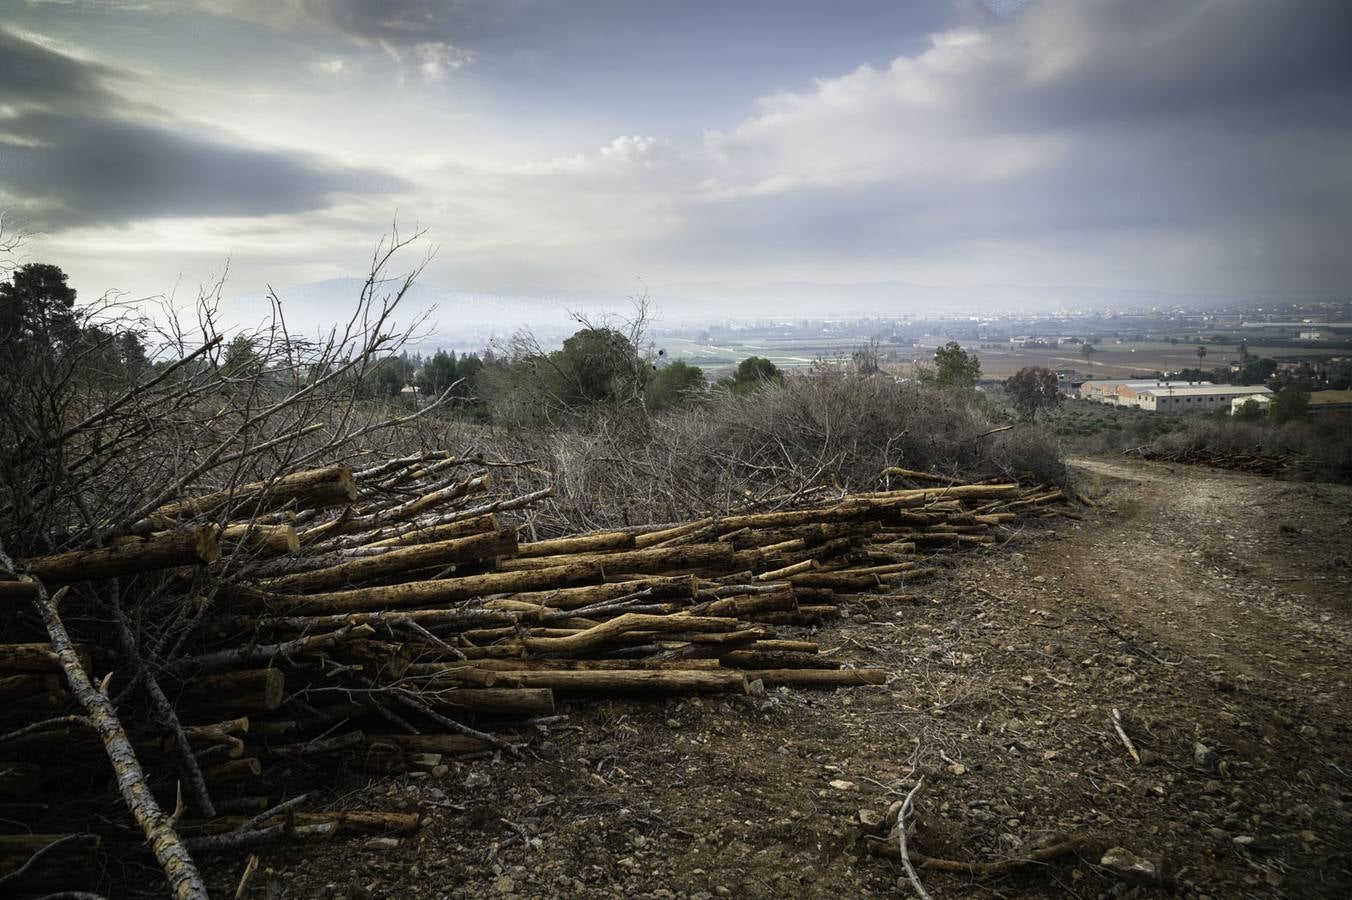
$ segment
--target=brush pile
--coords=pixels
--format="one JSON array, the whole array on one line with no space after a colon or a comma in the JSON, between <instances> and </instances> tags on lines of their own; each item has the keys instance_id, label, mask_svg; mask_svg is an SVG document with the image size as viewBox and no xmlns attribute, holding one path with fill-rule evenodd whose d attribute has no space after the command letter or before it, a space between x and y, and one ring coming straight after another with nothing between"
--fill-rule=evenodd
<instances>
[{"instance_id":1,"label":"brush pile","mask_svg":"<svg viewBox=\"0 0 1352 900\"><path fill-rule=\"evenodd\" d=\"M1292 456L1285 454L1266 454L1199 447L1191 447L1174 450L1162 450L1144 447L1132 451L1144 459L1167 462L1215 467L1272 477L1277 476L1286 471L1292 462Z\"/></svg>"},{"instance_id":2,"label":"brush pile","mask_svg":"<svg viewBox=\"0 0 1352 900\"><path fill-rule=\"evenodd\" d=\"M824 659L814 641L778 634L776 626L812 626L866 604L895 602L943 564L939 553L994 545L1020 517L1064 514L1060 489L1003 483L966 484L925 473L891 470L883 474L923 486L837 496L820 505L724 515L692 521L533 540L529 511L551 494L548 485L524 492L493 487L542 479L527 467L436 451L358 469L333 464L160 505L105 547L11 560L0 578L0 813L0 893L93 889L107 880L108 860L159 862L176 896L205 896L192 855L342 834L404 835L418 828L417 815L382 811L301 811L306 788L339 770L444 772L448 757L520 750L520 726L555 714L560 698L758 691L773 685L832 687L883 683L885 672ZM194 625L164 629L174 642L138 641L158 609Z\"/></svg>"}]
</instances>

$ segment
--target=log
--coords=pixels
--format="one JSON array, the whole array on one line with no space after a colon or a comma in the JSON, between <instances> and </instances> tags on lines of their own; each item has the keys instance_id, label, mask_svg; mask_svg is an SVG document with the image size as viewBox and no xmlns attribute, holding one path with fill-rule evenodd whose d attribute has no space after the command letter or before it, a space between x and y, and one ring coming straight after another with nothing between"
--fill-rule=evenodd
<instances>
[{"instance_id":1,"label":"log","mask_svg":"<svg viewBox=\"0 0 1352 900\"><path fill-rule=\"evenodd\" d=\"M0 644L0 673L59 673L63 672L61 659L50 643L17 643L15 644ZM83 644L73 644L71 649L85 670L89 670L91 657L88 647ZM24 683L15 683L14 689L23 689L18 686ZM29 691L30 695L39 691Z\"/></svg>"},{"instance_id":2,"label":"log","mask_svg":"<svg viewBox=\"0 0 1352 900\"><path fill-rule=\"evenodd\" d=\"M435 542L487 532L500 531L498 517L492 513L467 520L423 527L393 537L389 537L363 545L369 547L404 546Z\"/></svg>"},{"instance_id":3,"label":"log","mask_svg":"<svg viewBox=\"0 0 1352 900\"><path fill-rule=\"evenodd\" d=\"M514 683L522 688L551 688L556 694L598 696L645 694L679 694L746 690L746 680L740 672L696 669L641 669L569 670L524 669L515 671L498 671L499 683Z\"/></svg>"},{"instance_id":4,"label":"log","mask_svg":"<svg viewBox=\"0 0 1352 900\"><path fill-rule=\"evenodd\" d=\"M538 653L581 653L605 646L627 632L643 632L647 633L696 631L719 632L731 632L738 628L738 622L735 618L712 617L647 615L630 613L622 615L580 632L561 637L525 637L502 642L497 648L513 648Z\"/></svg>"},{"instance_id":5,"label":"log","mask_svg":"<svg viewBox=\"0 0 1352 900\"><path fill-rule=\"evenodd\" d=\"M553 692L546 688L457 688L423 696L422 700L434 707L452 711L461 711L528 716L533 715L553 715L555 708Z\"/></svg>"},{"instance_id":6,"label":"log","mask_svg":"<svg viewBox=\"0 0 1352 900\"><path fill-rule=\"evenodd\" d=\"M97 885L100 869L98 855L101 840L95 834L0 834L0 893L10 897L35 896L41 893L61 891L89 891Z\"/></svg>"},{"instance_id":7,"label":"log","mask_svg":"<svg viewBox=\"0 0 1352 900\"><path fill-rule=\"evenodd\" d=\"M748 681L761 680L766 687L784 685L802 687L844 687L866 685L880 685L886 682L886 671L877 668L828 670L799 668L782 668L778 669L746 669L742 673Z\"/></svg>"},{"instance_id":8,"label":"log","mask_svg":"<svg viewBox=\"0 0 1352 900\"><path fill-rule=\"evenodd\" d=\"M420 817L415 813L405 813L363 810L348 811L289 812L297 826L330 824L335 826L334 834L357 835L395 835L404 836L416 833L420 825ZM219 816L212 819L184 822L184 833L196 836L228 833L239 829L246 824L262 828L281 823L286 817L279 815L256 822L244 816Z\"/></svg>"},{"instance_id":9,"label":"log","mask_svg":"<svg viewBox=\"0 0 1352 900\"><path fill-rule=\"evenodd\" d=\"M951 485L957 485L965 483L960 479L954 478L933 473L917 471L898 467L889 467L882 470L881 477L899 477L914 481L923 481L940 484Z\"/></svg>"},{"instance_id":10,"label":"log","mask_svg":"<svg viewBox=\"0 0 1352 900\"><path fill-rule=\"evenodd\" d=\"M335 566L264 581L264 587L272 591L298 593L336 588L397 574L415 569L481 560L515 553L517 545L515 530L509 529L496 532L480 534L433 543L420 544L370 557L361 558Z\"/></svg>"},{"instance_id":11,"label":"log","mask_svg":"<svg viewBox=\"0 0 1352 900\"><path fill-rule=\"evenodd\" d=\"M725 567L734 561L736 550L726 544L714 543L652 548L608 553L589 553L559 556L545 556L504 560L498 565L502 572L525 571L575 565L599 567L603 571L643 574L653 574L685 569L700 569L710 567Z\"/></svg>"},{"instance_id":12,"label":"log","mask_svg":"<svg viewBox=\"0 0 1352 900\"><path fill-rule=\"evenodd\" d=\"M457 735L431 735L386 734L367 736L368 747L387 745L404 752L432 753L450 756L456 756L494 750L490 743L472 737Z\"/></svg>"},{"instance_id":13,"label":"log","mask_svg":"<svg viewBox=\"0 0 1352 900\"><path fill-rule=\"evenodd\" d=\"M65 693L60 676L53 674L16 674L0 677L0 703L12 703L38 695L48 695L56 697L64 697Z\"/></svg>"},{"instance_id":14,"label":"log","mask_svg":"<svg viewBox=\"0 0 1352 900\"><path fill-rule=\"evenodd\" d=\"M104 579L156 570L215 562L220 556L217 529L209 524L196 527L152 533L146 536L121 539L113 546L89 550L80 550L19 560L26 574L47 583L61 584Z\"/></svg>"},{"instance_id":15,"label":"log","mask_svg":"<svg viewBox=\"0 0 1352 900\"><path fill-rule=\"evenodd\" d=\"M287 594L271 595L265 599L272 611L323 613L329 614L385 609L440 605L493 594L536 591L603 579L605 566L595 563L558 566L519 572L500 572L411 583L369 587L305 595Z\"/></svg>"},{"instance_id":16,"label":"log","mask_svg":"<svg viewBox=\"0 0 1352 900\"><path fill-rule=\"evenodd\" d=\"M249 757L232 760L203 770L202 774L207 784L213 787L235 784L259 776L262 771L262 764L257 758Z\"/></svg>"},{"instance_id":17,"label":"log","mask_svg":"<svg viewBox=\"0 0 1352 900\"><path fill-rule=\"evenodd\" d=\"M42 772L41 767L35 764L15 761L0 760L0 796L18 797L25 796L34 792L41 780Z\"/></svg>"},{"instance_id":18,"label":"log","mask_svg":"<svg viewBox=\"0 0 1352 900\"><path fill-rule=\"evenodd\" d=\"M839 663L824 658L813 653L791 652L758 649L758 645L750 649L730 651L721 655L718 660L725 666L741 669L839 669Z\"/></svg>"},{"instance_id":19,"label":"log","mask_svg":"<svg viewBox=\"0 0 1352 900\"><path fill-rule=\"evenodd\" d=\"M184 685L181 698L184 706L194 715L203 716L214 714L249 714L267 712L279 707L284 699L285 676L281 670L274 668L216 673L192 679Z\"/></svg>"},{"instance_id":20,"label":"log","mask_svg":"<svg viewBox=\"0 0 1352 900\"><path fill-rule=\"evenodd\" d=\"M566 555L604 551L631 549L635 547L635 535L625 532L612 531L589 534L577 537L523 543L518 546L518 558Z\"/></svg>"},{"instance_id":21,"label":"log","mask_svg":"<svg viewBox=\"0 0 1352 900\"><path fill-rule=\"evenodd\" d=\"M576 609L637 593L644 592L649 599L691 598L695 595L697 580L692 576L663 577L659 576L625 581L617 581L600 584L550 590L513 593L512 599L557 609Z\"/></svg>"},{"instance_id":22,"label":"log","mask_svg":"<svg viewBox=\"0 0 1352 900\"><path fill-rule=\"evenodd\" d=\"M226 526L221 533L221 539L227 542L234 543L261 553L281 555L297 553L301 546L295 528L290 525L235 524Z\"/></svg>"},{"instance_id":23,"label":"log","mask_svg":"<svg viewBox=\"0 0 1352 900\"><path fill-rule=\"evenodd\" d=\"M288 505L298 509L318 508L349 503L357 499L357 486L350 469L344 465L332 465L321 468L299 472L277 478L269 482L256 482L234 488L166 504L158 508L147 517L153 521L164 522L199 516L214 516L225 509L246 510L255 515L272 511Z\"/></svg>"},{"instance_id":24,"label":"log","mask_svg":"<svg viewBox=\"0 0 1352 900\"><path fill-rule=\"evenodd\" d=\"M209 900L206 888L188 852L176 834L173 821L163 813L150 790L138 760L111 700L89 680L57 611L57 605L66 589L62 589L54 598L48 598L39 584L39 599L34 605L44 621L50 641L58 654L69 685L103 742L125 804L141 827L168 882L173 895L181 900Z\"/></svg>"},{"instance_id":25,"label":"log","mask_svg":"<svg viewBox=\"0 0 1352 900\"><path fill-rule=\"evenodd\" d=\"M37 599L37 591L31 583L20 581L0 580L0 611L10 611L26 609Z\"/></svg>"}]
</instances>

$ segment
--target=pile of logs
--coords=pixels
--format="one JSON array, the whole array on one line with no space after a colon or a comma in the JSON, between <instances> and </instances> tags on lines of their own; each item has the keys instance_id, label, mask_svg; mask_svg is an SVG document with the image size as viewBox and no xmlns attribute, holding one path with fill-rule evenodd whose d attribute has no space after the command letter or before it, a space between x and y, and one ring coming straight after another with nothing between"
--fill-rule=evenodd
<instances>
[{"instance_id":1,"label":"pile of logs","mask_svg":"<svg viewBox=\"0 0 1352 900\"><path fill-rule=\"evenodd\" d=\"M1222 468L1265 476L1276 476L1284 472L1292 462L1292 457L1284 454L1264 454L1203 448L1199 447L1179 450L1159 450L1148 447L1131 450L1143 459Z\"/></svg>"},{"instance_id":2,"label":"pile of logs","mask_svg":"<svg viewBox=\"0 0 1352 900\"><path fill-rule=\"evenodd\" d=\"M206 896L193 855L338 834L406 835L418 827L417 815L374 811L300 812L306 786L340 771L443 773L453 757L519 752L524 726L556 714L564 698L759 691L768 686L838 687L884 683L886 672L826 658L808 634L781 635L779 626L815 626L867 604L893 602L942 566L942 553L994 546L1021 518L1066 514L1058 487L959 482L925 473L889 469L884 476L918 486L839 496L826 504L540 539L526 516L550 491L496 493L493 463L427 452L356 471L336 465L165 504L104 546L5 562L0 581L0 839L0 894L94 889L109 856L156 858L177 897ZM191 640L157 640L140 607L192 622Z\"/></svg>"}]
</instances>

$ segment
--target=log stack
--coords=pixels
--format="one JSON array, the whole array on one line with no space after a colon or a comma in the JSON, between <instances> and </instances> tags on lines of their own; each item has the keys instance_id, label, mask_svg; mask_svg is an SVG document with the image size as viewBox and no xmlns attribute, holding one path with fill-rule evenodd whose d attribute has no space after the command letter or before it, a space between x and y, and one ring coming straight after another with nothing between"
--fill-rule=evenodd
<instances>
[{"instance_id":1,"label":"log stack","mask_svg":"<svg viewBox=\"0 0 1352 900\"><path fill-rule=\"evenodd\" d=\"M580 698L754 691L760 686L843 687L884 684L885 671L823 657L810 635L781 633L781 627L814 627L872 603L896 602L943 567L944 555L998 545L1017 519L1061 514L1062 491L1051 485L969 484L900 469L888 473L918 486L842 495L818 506L738 511L691 521L537 538L523 517L551 490L503 491L481 460L427 452L354 471L335 465L164 505L105 546L22 560L0 578L0 716L0 816L29 836L0 848L0 879L24 866L24 850L43 834L60 844L23 875L44 889L86 890L96 854L134 849L135 829L87 824L108 790L92 773L110 744L69 691L73 665L118 706L126 737L161 808L174 809L186 784L190 799L177 831L192 854L345 833L408 833L417 819L374 811L296 812L295 792L337 770L438 773L456 756L517 751L515 722L555 714L561 701ZM137 585L155 571L155 597L176 596L195 629L170 652L151 639L133 652L109 628L72 627L74 645L65 654L28 608L75 616L111 588L132 607ZM125 696L138 687L164 696L161 715L146 716ZM46 595L65 584L65 601Z\"/></svg>"}]
</instances>

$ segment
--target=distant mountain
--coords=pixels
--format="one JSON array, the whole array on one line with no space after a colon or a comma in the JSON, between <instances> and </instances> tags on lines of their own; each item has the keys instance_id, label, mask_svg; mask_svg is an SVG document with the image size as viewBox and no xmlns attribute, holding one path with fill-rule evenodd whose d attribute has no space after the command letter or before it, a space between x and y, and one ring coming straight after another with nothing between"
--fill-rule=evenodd
<instances>
[{"instance_id":1,"label":"distant mountain","mask_svg":"<svg viewBox=\"0 0 1352 900\"><path fill-rule=\"evenodd\" d=\"M1195 308L1272 301L1272 295L1208 295L1087 287L992 284L960 287L940 287L901 281L849 283L784 282L737 287L716 283L676 283L649 287L657 326L668 327L741 319L857 318L865 317L985 315L1185 306ZM412 349L480 350L494 341L506 342L517 331L528 327L542 343L556 345L579 328L574 312L594 321L631 315L634 309L621 290L497 293L466 292L417 282L401 302L395 321L405 326L425 316ZM343 326L354 311L364 282L356 278L340 278L278 288L277 292L289 330L309 336ZM221 308L228 326L255 326L268 320L271 308L266 294L261 292L232 298ZM397 282L381 287L382 295L397 291Z\"/></svg>"}]
</instances>

